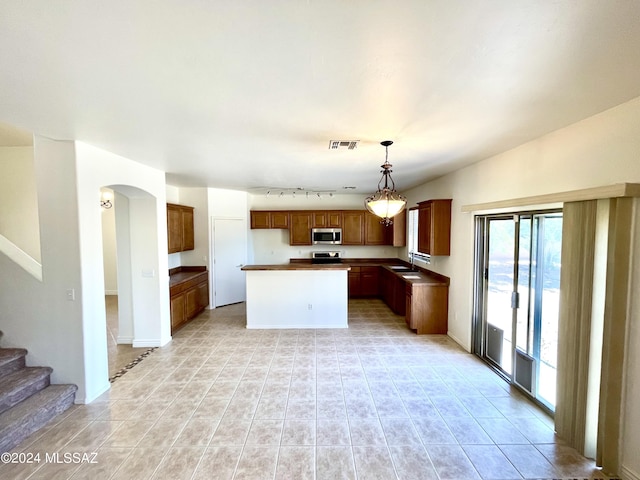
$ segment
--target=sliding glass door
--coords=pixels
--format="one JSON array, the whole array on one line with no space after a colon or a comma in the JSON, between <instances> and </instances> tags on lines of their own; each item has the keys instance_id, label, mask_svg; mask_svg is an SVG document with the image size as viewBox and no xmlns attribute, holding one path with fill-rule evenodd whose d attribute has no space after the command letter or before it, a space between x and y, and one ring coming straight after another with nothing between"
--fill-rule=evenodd
<instances>
[{"instance_id":1,"label":"sliding glass door","mask_svg":"<svg viewBox=\"0 0 640 480\"><path fill-rule=\"evenodd\" d=\"M476 258L477 280L476 284L475 351L510 380L550 409L554 411L556 367L562 212L554 211L477 217Z\"/></svg>"}]
</instances>

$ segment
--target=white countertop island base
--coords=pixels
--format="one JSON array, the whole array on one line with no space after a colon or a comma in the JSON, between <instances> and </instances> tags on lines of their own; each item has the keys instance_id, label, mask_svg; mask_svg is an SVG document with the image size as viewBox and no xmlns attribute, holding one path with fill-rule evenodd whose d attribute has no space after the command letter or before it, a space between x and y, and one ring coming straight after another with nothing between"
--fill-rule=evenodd
<instances>
[{"instance_id":1,"label":"white countertop island base","mask_svg":"<svg viewBox=\"0 0 640 480\"><path fill-rule=\"evenodd\" d=\"M299 270L246 270L246 293L247 329L347 328L348 304L348 270L318 269Z\"/></svg>"}]
</instances>

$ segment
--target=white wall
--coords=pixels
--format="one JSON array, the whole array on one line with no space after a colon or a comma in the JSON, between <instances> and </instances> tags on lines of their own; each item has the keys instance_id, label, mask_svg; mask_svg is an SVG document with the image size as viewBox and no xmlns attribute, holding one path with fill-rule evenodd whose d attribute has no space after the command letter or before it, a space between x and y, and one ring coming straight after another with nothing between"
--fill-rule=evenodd
<instances>
[{"instance_id":1,"label":"white wall","mask_svg":"<svg viewBox=\"0 0 640 480\"><path fill-rule=\"evenodd\" d=\"M466 348L470 350L473 273L474 215L460 212L463 205L560 192L624 182L640 182L640 98L632 101L504 153L455 172L406 192L410 205L433 198L452 198L452 240L450 257L435 257L430 268L451 278L449 331L451 335Z\"/></svg>"},{"instance_id":2,"label":"white wall","mask_svg":"<svg viewBox=\"0 0 640 480\"><path fill-rule=\"evenodd\" d=\"M208 196L208 192L206 188L181 188L179 193L180 199L180 204L188 206L194 207L194 250L182 252L180 254L182 266L207 266L209 259L209 245L210 239Z\"/></svg>"},{"instance_id":3,"label":"white wall","mask_svg":"<svg viewBox=\"0 0 640 480\"><path fill-rule=\"evenodd\" d=\"M0 297L3 346L28 348L27 365L46 365L53 368L52 383L73 383L78 385L77 399L83 400L87 396L83 341L85 331L82 306L82 287L78 223L74 144L70 142L59 142L35 135L34 142L34 171L38 194L39 220L43 277L41 283L0 253ZM75 301L67 300L67 290L74 290Z\"/></svg>"},{"instance_id":4,"label":"white wall","mask_svg":"<svg viewBox=\"0 0 640 480\"><path fill-rule=\"evenodd\" d=\"M0 147L0 234L5 237L38 262L41 261L37 192L33 156L33 147Z\"/></svg>"},{"instance_id":5,"label":"white wall","mask_svg":"<svg viewBox=\"0 0 640 480\"><path fill-rule=\"evenodd\" d=\"M430 268L451 278L450 297L449 334L470 351L472 330L472 311L474 215L459 211L463 205L560 192L625 182L640 183L640 97L509 151L450 174L406 192L410 205L433 198L453 198L451 257L436 257ZM640 423L638 403L640 396L640 336L639 331L640 311L636 294L630 332L627 371L627 399L625 424L634 427L625 429L623 466L640 478L640 458L635 452L640 451L640 438L637 427ZM640 254L634 260L634 286L639 286Z\"/></svg>"},{"instance_id":6,"label":"white wall","mask_svg":"<svg viewBox=\"0 0 640 480\"><path fill-rule=\"evenodd\" d=\"M79 251L82 261L82 299L84 338L84 358L87 372L85 401L91 401L108 388L108 375L105 330L104 277L102 261L102 244L100 200L100 189L106 186L129 198L131 249L131 271L134 317L134 346L160 346L170 341L170 327L168 282L165 183L165 177L163 172L77 141L75 145L76 159L78 218L80 245Z\"/></svg>"},{"instance_id":7,"label":"white wall","mask_svg":"<svg viewBox=\"0 0 640 480\"><path fill-rule=\"evenodd\" d=\"M288 231L276 229L256 229L250 231L250 249L253 255L250 263L261 264L277 264L288 263L291 258L310 258L312 251L340 251L344 258L378 258L397 257L400 249L396 247L386 246L290 246ZM326 196L321 197L298 195L294 198L290 195L279 196L279 194L272 195L249 195L249 201L250 209L257 210L364 210L364 202L365 194L339 194L332 197Z\"/></svg>"}]
</instances>

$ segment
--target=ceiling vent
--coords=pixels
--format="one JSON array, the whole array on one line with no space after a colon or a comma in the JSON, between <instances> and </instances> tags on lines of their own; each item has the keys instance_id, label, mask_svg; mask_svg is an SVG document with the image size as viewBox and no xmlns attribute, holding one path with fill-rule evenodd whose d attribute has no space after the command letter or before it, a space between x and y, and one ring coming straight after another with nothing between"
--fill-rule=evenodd
<instances>
[{"instance_id":1,"label":"ceiling vent","mask_svg":"<svg viewBox=\"0 0 640 480\"><path fill-rule=\"evenodd\" d=\"M359 142L359 140L353 140L349 141L341 140L331 140L330 142L329 149L335 150L338 149L347 149L352 150L356 148Z\"/></svg>"}]
</instances>

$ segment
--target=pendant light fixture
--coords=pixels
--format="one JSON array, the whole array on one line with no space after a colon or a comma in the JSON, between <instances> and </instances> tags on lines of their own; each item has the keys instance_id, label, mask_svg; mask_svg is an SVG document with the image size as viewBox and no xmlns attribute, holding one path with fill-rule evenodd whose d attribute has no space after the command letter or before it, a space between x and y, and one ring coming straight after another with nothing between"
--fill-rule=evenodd
<instances>
[{"instance_id":1,"label":"pendant light fixture","mask_svg":"<svg viewBox=\"0 0 640 480\"><path fill-rule=\"evenodd\" d=\"M366 198L365 203L367 210L382 218L381 223L388 226L393 224L392 218L403 210L406 204L406 197L396 192L395 188L395 184L391 176L391 169L392 165L388 162L388 147L394 143L389 140L380 143L385 147L386 154L385 157L385 162L381 167L382 176L378 184L378 189L376 193Z\"/></svg>"}]
</instances>

